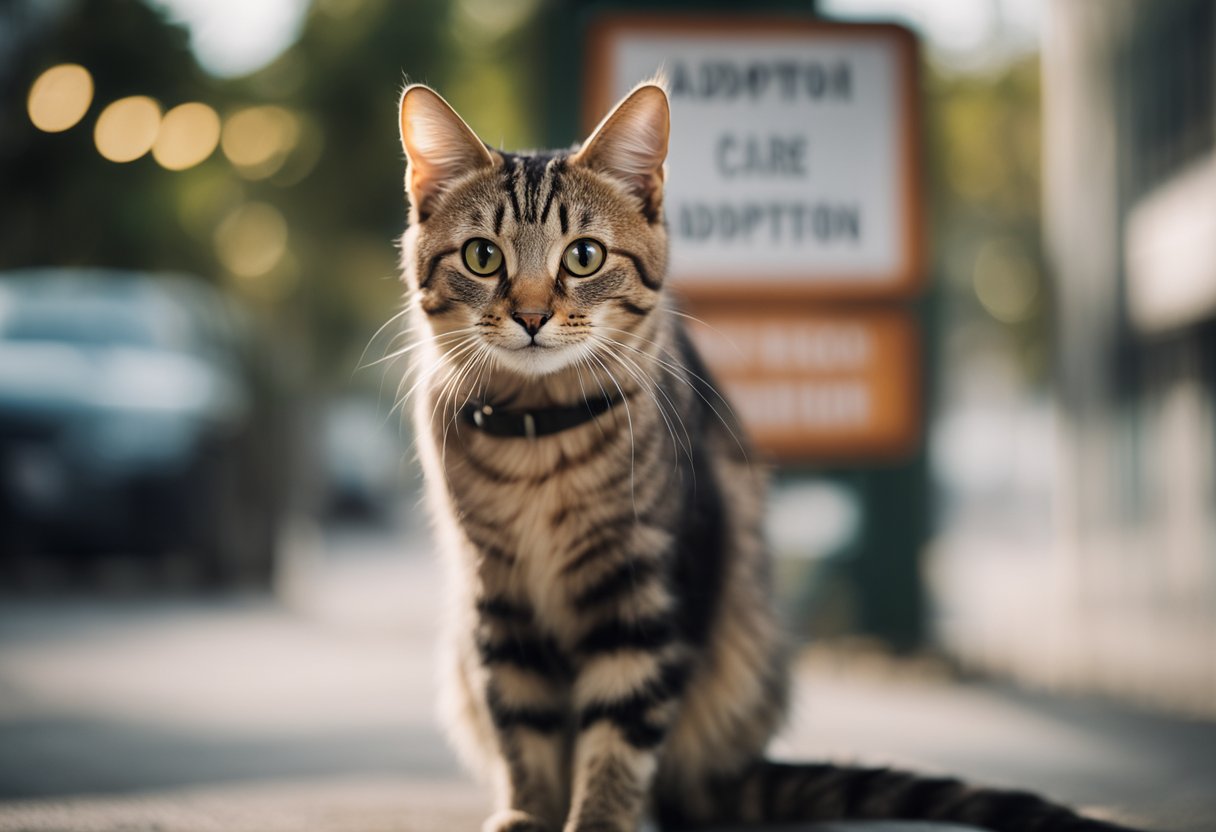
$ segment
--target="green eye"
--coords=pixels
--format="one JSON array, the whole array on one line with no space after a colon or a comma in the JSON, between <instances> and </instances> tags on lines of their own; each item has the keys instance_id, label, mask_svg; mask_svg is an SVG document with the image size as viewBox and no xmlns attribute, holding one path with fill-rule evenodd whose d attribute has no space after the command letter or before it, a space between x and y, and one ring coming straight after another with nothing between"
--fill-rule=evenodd
<instances>
[{"instance_id":1,"label":"green eye","mask_svg":"<svg viewBox=\"0 0 1216 832\"><path fill-rule=\"evenodd\" d=\"M489 276L498 272L502 266L504 259L500 248L492 242L483 238L475 238L468 241L463 248L463 259L467 268L475 274L481 276Z\"/></svg>"},{"instance_id":2,"label":"green eye","mask_svg":"<svg viewBox=\"0 0 1216 832\"><path fill-rule=\"evenodd\" d=\"M605 249L601 244L591 239L585 238L573 242L564 252L562 262L568 272L576 277L586 277L592 275L601 267L605 260Z\"/></svg>"}]
</instances>

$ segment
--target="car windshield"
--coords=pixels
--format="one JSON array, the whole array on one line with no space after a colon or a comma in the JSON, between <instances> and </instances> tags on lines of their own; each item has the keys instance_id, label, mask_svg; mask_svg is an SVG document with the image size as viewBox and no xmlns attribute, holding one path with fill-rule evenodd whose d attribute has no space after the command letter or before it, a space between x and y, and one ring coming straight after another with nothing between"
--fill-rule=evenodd
<instances>
[{"instance_id":1,"label":"car windshield","mask_svg":"<svg viewBox=\"0 0 1216 832\"><path fill-rule=\"evenodd\" d=\"M151 322L131 312L114 308L109 304L86 303L69 306L62 304L26 303L0 323L0 338L12 341L53 341L89 345L103 345L157 347L167 346L158 339Z\"/></svg>"},{"instance_id":2,"label":"car windshield","mask_svg":"<svg viewBox=\"0 0 1216 832\"><path fill-rule=\"evenodd\" d=\"M132 290L130 286L83 283L72 286L53 286L45 283L35 289L32 285L12 284L18 290L0 294L0 341L50 342L99 347L129 347L189 351L197 339L196 327L187 312L168 298L148 291Z\"/></svg>"}]
</instances>

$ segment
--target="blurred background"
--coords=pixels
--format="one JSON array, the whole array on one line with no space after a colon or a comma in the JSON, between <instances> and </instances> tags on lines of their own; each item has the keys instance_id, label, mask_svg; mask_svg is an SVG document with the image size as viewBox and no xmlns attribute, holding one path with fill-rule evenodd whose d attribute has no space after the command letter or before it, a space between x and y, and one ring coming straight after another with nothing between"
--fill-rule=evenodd
<instances>
[{"instance_id":1,"label":"blurred background","mask_svg":"<svg viewBox=\"0 0 1216 832\"><path fill-rule=\"evenodd\" d=\"M473 827L485 798L464 780L431 718L434 621L442 611L408 430L398 401L400 329L381 326L403 306L395 243L405 216L395 102L405 80L434 84L488 142L507 148L567 145L579 137L581 42L590 14L656 5L525 0L0 0L0 829L407 829ZM879 757L1037 789L1169 829L1211 829L1216 819L1216 4L1210 0L775 0L754 8L837 20L901 22L919 37L930 286L916 307L924 328L923 435L914 458L889 465L778 466L769 522L788 626L804 645L793 721L778 750L797 756ZM722 14L729 2L659 3L682 13Z\"/></svg>"}]
</instances>

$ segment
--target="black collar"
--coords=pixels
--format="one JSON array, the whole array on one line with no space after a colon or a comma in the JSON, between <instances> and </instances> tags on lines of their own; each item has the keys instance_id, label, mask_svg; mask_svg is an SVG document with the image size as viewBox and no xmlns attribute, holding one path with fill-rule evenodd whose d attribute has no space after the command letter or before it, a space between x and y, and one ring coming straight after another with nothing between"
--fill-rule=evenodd
<instances>
[{"instance_id":1,"label":"black collar","mask_svg":"<svg viewBox=\"0 0 1216 832\"><path fill-rule=\"evenodd\" d=\"M467 424L489 435L498 437L534 439L568 430L590 421L613 407L619 399L603 397L584 401L579 404L563 407L555 407L524 411L502 410L481 402L470 402L460 409L460 418Z\"/></svg>"}]
</instances>

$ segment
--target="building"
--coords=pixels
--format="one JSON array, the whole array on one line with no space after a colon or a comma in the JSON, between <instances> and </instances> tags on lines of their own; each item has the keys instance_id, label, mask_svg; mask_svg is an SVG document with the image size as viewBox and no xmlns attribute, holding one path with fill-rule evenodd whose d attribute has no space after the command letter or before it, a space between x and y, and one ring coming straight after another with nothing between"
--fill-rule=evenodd
<instances>
[{"instance_id":1,"label":"building","mask_svg":"<svg viewBox=\"0 0 1216 832\"><path fill-rule=\"evenodd\" d=\"M1047 5L1042 63L1045 236L1056 304L1055 457L1050 543L1040 550L968 559L956 541L935 551L933 575L943 603L937 631L945 647L965 663L1044 686L1104 693L1171 709L1216 714L1216 5L1209 0L1053 0Z\"/></svg>"}]
</instances>

